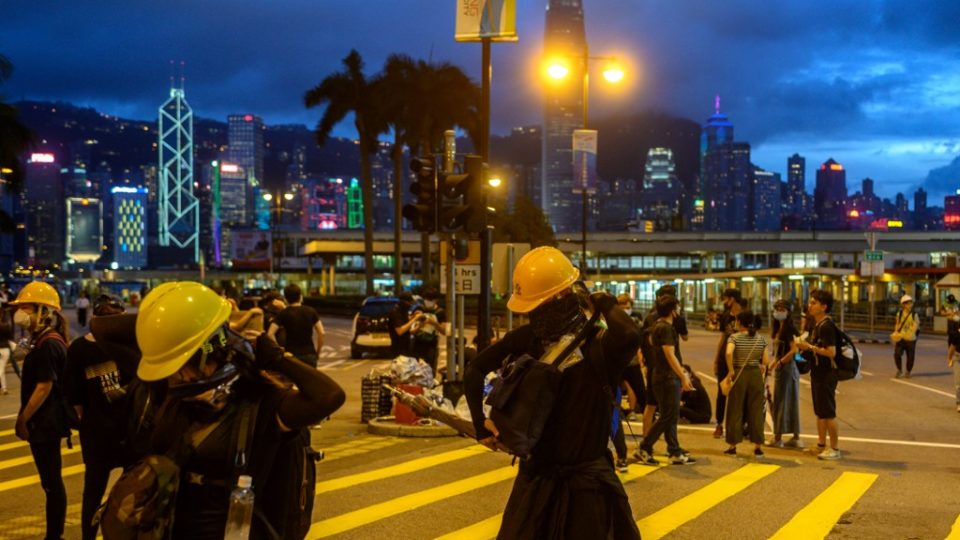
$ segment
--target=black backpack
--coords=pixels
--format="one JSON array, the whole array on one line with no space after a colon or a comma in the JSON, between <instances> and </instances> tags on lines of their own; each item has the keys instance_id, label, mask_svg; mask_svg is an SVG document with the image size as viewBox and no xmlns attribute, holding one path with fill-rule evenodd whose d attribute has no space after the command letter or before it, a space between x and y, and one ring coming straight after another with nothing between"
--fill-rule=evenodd
<instances>
[{"instance_id":1,"label":"black backpack","mask_svg":"<svg viewBox=\"0 0 960 540\"><path fill-rule=\"evenodd\" d=\"M860 370L861 364L861 354L849 336L838 328L835 328L837 353L834 359L838 374L838 380L842 381L861 378Z\"/></svg>"},{"instance_id":2,"label":"black backpack","mask_svg":"<svg viewBox=\"0 0 960 540\"><path fill-rule=\"evenodd\" d=\"M317 463L323 457L321 453L312 448L309 429L303 428L283 441L277 450L267 481L257 493L258 498L263 501L262 512L257 511L255 517L263 522L274 538L286 540L302 540L310 529L315 496Z\"/></svg>"}]
</instances>

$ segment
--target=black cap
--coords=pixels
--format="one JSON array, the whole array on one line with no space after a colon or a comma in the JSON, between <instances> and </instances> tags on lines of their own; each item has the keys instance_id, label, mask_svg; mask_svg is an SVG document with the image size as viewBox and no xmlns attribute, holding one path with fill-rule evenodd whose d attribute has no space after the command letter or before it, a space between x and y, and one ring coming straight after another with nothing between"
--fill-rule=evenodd
<instances>
[{"instance_id":1,"label":"black cap","mask_svg":"<svg viewBox=\"0 0 960 540\"><path fill-rule=\"evenodd\" d=\"M734 288L726 288L721 295L721 297L730 298L739 301L742 297L741 290Z\"/></svg>"}]
</instances>

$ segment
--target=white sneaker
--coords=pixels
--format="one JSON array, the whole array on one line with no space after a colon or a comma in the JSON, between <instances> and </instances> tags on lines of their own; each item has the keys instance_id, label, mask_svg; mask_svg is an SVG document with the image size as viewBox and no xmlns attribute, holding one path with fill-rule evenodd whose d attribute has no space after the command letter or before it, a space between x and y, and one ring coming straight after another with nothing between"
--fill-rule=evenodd
<instances>
[{"instance_id":1,"label":"white sneaker","mask_svg":"<svg viewBox=\"0 0 960 540\"><path fill-rule=\"evenodd\" d=\"M819 460L837 460L841 459L841 454L839 449L828 448L817 456Z\"/></svg>"}]
</instances>

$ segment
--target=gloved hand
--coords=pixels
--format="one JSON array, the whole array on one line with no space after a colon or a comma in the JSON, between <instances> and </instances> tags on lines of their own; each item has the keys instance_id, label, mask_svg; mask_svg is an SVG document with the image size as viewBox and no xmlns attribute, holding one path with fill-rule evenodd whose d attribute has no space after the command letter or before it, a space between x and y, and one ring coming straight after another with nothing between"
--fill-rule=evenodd
<instances>
[{"instance_id":1,"label":"gloved hand","mask_svg":"<svg viewBox=\"0 0 960 540\"><path fill-rule=\"evenodd\" d=\"M599 291L591 294L590 297L591 302L594 308L602 314L607 314L611 309L617 305L617 301L616 298L605 291Z\"/></svg>"},{"instance_id":2,"label":"gloved hand","mask_svg":"<svg viewBox=\"0 0 960 540\"><path fill-rule=\"evenodd\" d=\"M259 369L267 370L278 371L282 360L286 352L279 344L266 333L262 333L257 338L255 344L255 363Z\"/></svg>"}]
</instances>

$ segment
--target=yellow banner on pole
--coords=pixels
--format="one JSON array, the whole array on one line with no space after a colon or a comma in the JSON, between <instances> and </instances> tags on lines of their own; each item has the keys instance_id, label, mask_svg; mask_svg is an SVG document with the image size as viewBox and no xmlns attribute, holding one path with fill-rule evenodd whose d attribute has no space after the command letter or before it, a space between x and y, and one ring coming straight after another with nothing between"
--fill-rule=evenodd
<instances>
[{"instance_id":1,"label":"yellow banner on pole","mask_svg":"<svg viewBox=\"0 0 960 540\"><path fill-rule=\"evenodd\" d=\"M487 37L492 41L517 41L516 24L516 0L457 0L457 8L455 40L464 42L479 41Z\"/></svg>"}]
</instances>

